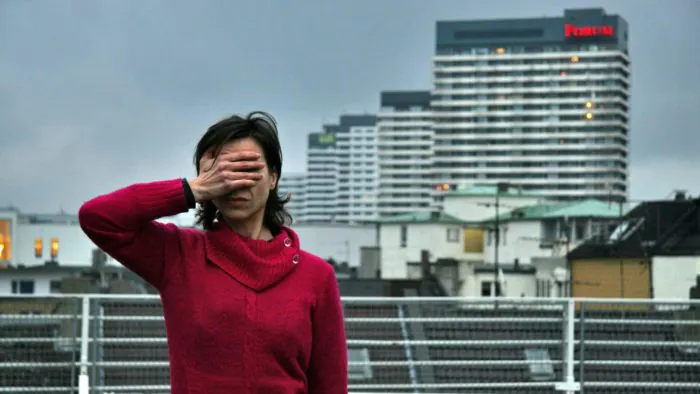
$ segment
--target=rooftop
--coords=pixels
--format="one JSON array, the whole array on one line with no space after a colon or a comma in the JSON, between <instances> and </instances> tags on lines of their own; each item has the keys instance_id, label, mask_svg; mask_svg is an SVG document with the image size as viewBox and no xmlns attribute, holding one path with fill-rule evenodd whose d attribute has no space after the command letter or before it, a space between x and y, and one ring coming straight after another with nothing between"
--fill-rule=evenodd
<instances>
[{"instance_id":1,"label":"rooftop","mask_svg":"<svg viewBox=\"0 0 700 394\"><path fill-rule=\"evenodd\" d=\"M577 247L568 254L569 259L618 258L647 258L654 255L669 256L695 256L700 255L700 199L693 200L655 201L642 203L625 213L614 230L603 233L590 239Z\"/></svg>"},{"instance_id":2,"label":"rooftop","mask_svg":"<svg viewBox=\"0 0 700 394\"><path fill-rule=\"evenodd\" d=\"M551 203L537 204L513 209L498 216L499 221L532 221L548 219L593 217L602 218L618 218L630 211L631 207L614 203L610 203L597 200L584 200L584 201L564 203ZM495 216L484 221L489 222L495 221Z\"/></svg>"},{"instance_id":3,"label":"rooftop","mask_svg":"<svg viewBox=\"0 0 700 394\"><path fill-rule=\"evenodd\" d=\"M518 187L511 186L499 193L497 185L482 185L474 184L472 185L462 185L457 187L457 189L446 192L445 195L450 197L459 196L465 196L480 197L491 196L495 197L497 193L502 197L543 197L543 194L538 192L527 192Z\"/></svg>"},{"instance_id":4,"label":"rooftop","mask_svg":"<svg viewBox=\"0 0 700 394\"><path fill-rule=\"evenodd\" d=\"M386 224L424 223L429 225L429 223L436 224L457 224L459 225L466 224L466 222L454 216L444 213L418 212L415 213L411 213L389 217L380 220L381 223Z\"/></svg>"}]
</instances>

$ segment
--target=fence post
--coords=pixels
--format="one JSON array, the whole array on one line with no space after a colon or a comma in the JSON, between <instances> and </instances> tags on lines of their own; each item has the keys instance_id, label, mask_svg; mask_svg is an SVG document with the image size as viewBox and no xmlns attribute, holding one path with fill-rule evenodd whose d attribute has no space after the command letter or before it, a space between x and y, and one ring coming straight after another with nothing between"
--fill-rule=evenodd
<instances>
[{"instance_id":1,"label":"fence post","mask_svg":"<svg viewBox=\"0 0 700 394\"><path fill-rule=\"evenodd\" d=\"M574 394L580 390L580 383L576 382L574 371L575 369L575 359L574 355L575 349L575 302L573 298L568 298L564 307L564 321L563 325L564 335L563 360L564 364L563 369L563 382L557 383L554 388L558 391L563 391L569 394Z\"/></svg>"},{"instance_id":2,"label":"fence post","mask_svg":"<svg viewBox=\"0 0 700 394\"><path fill-rule=\"evenodd\" d=\"M90 298L87 296L83 296L82 301L82 309L80 355L80 369L78 389L79 394L89 394L90 389L89 385L88 366L88 351L90 311Z\"/></svg>"}]
</instances>

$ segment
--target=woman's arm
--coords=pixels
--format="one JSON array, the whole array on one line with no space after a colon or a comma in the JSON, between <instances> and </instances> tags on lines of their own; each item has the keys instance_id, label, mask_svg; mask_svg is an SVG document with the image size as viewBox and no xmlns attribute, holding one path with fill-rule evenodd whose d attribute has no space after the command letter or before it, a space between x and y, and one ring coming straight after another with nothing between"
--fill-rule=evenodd
<instances>
[{"instance_id":1,"label":"woman's arm","mask_svg":"<svg viewBox=\"0 0 700 394\"><path fill-rule=\"evenodd\" d=\"M135 184L95 198L83 204L79 211L79 222L84 232L98 247L161 291L167 271L166 266L176 259L180 258L180 236L178 227L173 224L165 224L154 221L157 219L185 212L196 204L185 179L172 180Z\"/></svg>"},{"instance_id":2,"label":"woman's arm","mask_svg":"<svg viewBox=\"0 0 700 394\"><path fill-rule=\"evenodd\" d=\"M328 274L324 283L324 290L319 296L313 316L313 329L312 352L308 379L309 383L309 394L348 394L348 367L347 344L344 325L343 311L337 281L332 267L328 264Z\"/></svg>"}]
</instances>

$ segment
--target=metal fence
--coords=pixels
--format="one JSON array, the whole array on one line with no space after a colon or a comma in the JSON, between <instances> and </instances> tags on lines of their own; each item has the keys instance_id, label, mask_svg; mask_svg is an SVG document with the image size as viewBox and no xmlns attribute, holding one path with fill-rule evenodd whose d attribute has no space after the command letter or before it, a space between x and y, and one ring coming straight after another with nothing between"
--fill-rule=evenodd
<instances>
[{"instance_id":1,"label":"metal fence","mask_svg":"<svg viewBox=\"0 0 700 394\"><path fill-rule=\"evenodd\" d=\"M700 393L700 301L662 301L642 300L529 298L507 299L417 298L343 298L349 353L349 372L351 393L614 393ZM59 295L52 297L0 297L0 393L169 393L169 372L165 330L159 297L139 295Z\"/></svg>"}]
</instances>

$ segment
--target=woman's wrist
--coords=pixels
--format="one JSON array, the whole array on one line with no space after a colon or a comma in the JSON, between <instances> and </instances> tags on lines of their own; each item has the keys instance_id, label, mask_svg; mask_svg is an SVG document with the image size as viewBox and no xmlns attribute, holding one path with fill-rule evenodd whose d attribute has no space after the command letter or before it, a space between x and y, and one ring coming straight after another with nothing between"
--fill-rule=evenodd
<instances>
[{"instance_id":1,"label":"woman's wrist","mask_svg":"<svg viewBox=\"0 0 700 394\"><path fill-rule=\"evenodd\" d=\"M186 194L190 194L190 198L193 199L194 203L203 203L204 199L202 191L196 178L192 180L185 180L185 184Z\"/></svg>"}]
</instances>

